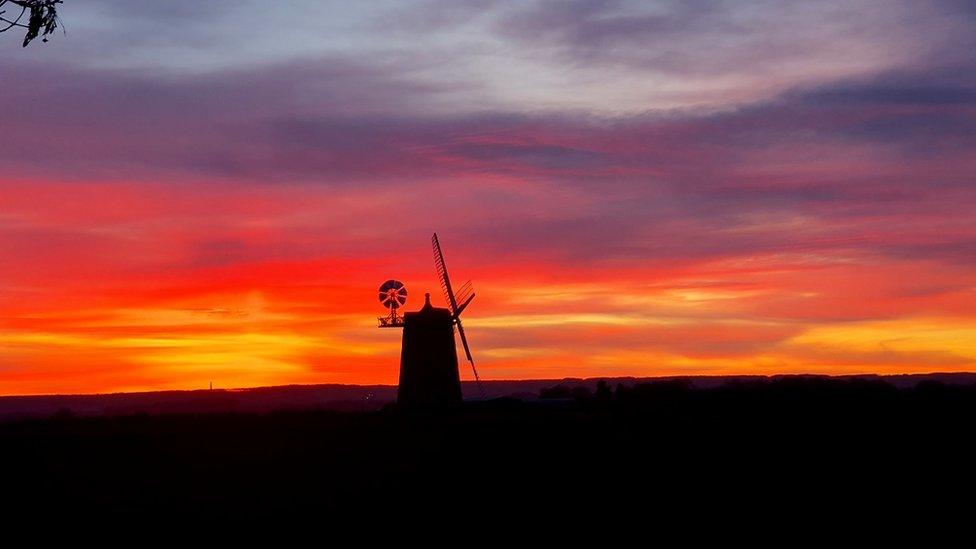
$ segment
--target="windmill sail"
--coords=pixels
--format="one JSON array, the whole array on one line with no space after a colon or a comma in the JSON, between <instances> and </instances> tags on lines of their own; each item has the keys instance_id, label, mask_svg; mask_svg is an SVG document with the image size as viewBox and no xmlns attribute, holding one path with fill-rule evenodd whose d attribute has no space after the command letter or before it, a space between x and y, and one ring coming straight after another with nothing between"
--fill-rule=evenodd
<instances>
[{"instance_id":1,"label":"windmill sail","mask_svg":"<svg viewBox=\"0 0 976 549\"><path fill-rule=\"evenodd\" d=\"M451 283L438 238L435 232L431 238L433 250L435 267L445 298L448 303L467 358L470 364L481 395L485 398L485 393L483 388L469 348L460 318L460 314L464 310L474 297L474 293L470 281L462 285L457 295L455 293Z\"/></svg>"},{"instance_id":2,"label":"windmill sail","mask_svg":"<svg viewBox=\"0 0 976 549\"><path fill-rule=\"evenodd\" d=\"M437 235L435 232L432 237L432 242L435 266L445 298L450 306L453 314L457 314L457 304L451 284Z\"/></svg>"},{"instance_id":3,"label":"windmill sail","mask_svg":"<svg viewBox=\"0 0 976 549\"><path fill-rule=\"evenodd\" d=\"M476 379L480 382L477 371L474 367L473 359L471 355L470 351L464 332L463 327L458 319L456 323L458 332L467 358L471 365L475 375Z\"/></svg>"}]
</instances>

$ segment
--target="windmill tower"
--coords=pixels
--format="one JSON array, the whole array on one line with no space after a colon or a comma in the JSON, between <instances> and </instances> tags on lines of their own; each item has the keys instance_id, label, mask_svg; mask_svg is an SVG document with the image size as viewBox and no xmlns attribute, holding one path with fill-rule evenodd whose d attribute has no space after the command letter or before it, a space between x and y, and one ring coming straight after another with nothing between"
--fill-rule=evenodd
<instances>
[{"instance_id":1,"label":"windmill tower","mask_svg":"<svg viewBox=\"0 0 976 549\"><path fill-rule=\"evenodd\" d=\"M442 408L460 405L462 398L454 333L456 328L467 358L471 365L480 390L484 394L461 323L460 314L474 298L471 282L466 282L456 294L452 286L438 239L435 233L432 238L435 268L449 308L436 308L430 304L430 293L426 294L425 304L420 310L399 315L396 310L406 302L406 289L397 281L387 281L380 289L380 301L391 310L390 316L379 319L379 327L402 327L403 331L397 403L404 408ZM390 290L402 293L402 301L395 295L391 297Z\"/></svg>"}]
</instances>

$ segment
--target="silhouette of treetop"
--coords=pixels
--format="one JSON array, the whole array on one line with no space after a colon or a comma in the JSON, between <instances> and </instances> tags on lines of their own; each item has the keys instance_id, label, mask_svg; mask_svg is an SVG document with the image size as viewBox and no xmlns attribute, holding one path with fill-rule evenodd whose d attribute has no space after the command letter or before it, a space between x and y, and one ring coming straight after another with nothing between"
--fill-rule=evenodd
<instances>
[{"instance_id":1,"label":"silhouette of treetop","mask_svg":"<svg viewBox=\"0 0 976 549\"><path fill-rule=\"evenodd\" d=\"M47 36L53 33L59 27L59 21L57 13L57 5L63 3L63 0L0 0L0 33L16 28L26 29L26 34L23 43L24 47L40 35L43 42L48 42ZM8 13L7 6L12 4L15 8Z\"/></svg>"}]
</instances>

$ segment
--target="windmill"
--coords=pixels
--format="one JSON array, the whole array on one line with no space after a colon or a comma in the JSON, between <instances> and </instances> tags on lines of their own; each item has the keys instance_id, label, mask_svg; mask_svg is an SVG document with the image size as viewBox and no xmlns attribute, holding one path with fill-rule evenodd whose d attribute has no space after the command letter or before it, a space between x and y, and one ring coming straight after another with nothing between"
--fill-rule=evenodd
<instances>
[{"instance_id":1,"label":"windmill","mask_svg":"<svg viewBox=\"0 0 976 549\"><path fill-rule=\"evenodd\" d=\"M439 278L440 284L451 310L452 318L467 358L472 369L477 384L482 397L484 397L485 393L480 381L480 377L474 363L461 321L460 316L463 311L475 297L472 285L470 280L464 283L455 294L452 286L437 234L434 233L431 239L433 249L435 268Z\"/></svg>"},{"instance_id":2,"label":"windmill","mask_svg":"<svg viewBox=\"0 0 976 549\"><path fill-rule=\"evenodd\" d=\"M384 282L379 288L379 301L391 311L387 317L378 317L379 327L383 328L392 327L402 327L403 323L403 317L396 311L405 304L407 296L407 291L405 285L397 280L391 279Z\"/></svg>"},{"instance_id":3,"label":"windmill","mask_svg":"<svg viewBox=\"0 0 976 549\"><path fill-rule=\"evenodd\" d=\"M379 318L379 328L403 328L397 403L404 408L431 409L459 406L462 401L457 351L454 333L456 328L467 358L470 363L482 397L484 393L459 316L475 296L470 282L463 284L456 293L450 280L438 239L435 233L432 238L435 268L449 308L438 308L431 305L429 292L425 297L425 303L419 311L400 314L398 310L405 304L407 292L402 282L390 279L379 287L379 300L390 311L388 316Z\"/></svg>"}]
</instances>

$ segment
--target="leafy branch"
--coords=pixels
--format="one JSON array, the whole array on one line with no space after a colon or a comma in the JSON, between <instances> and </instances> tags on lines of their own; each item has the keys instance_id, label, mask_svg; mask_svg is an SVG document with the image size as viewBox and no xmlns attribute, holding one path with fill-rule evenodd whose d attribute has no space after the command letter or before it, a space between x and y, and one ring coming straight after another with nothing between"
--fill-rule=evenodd
<instances>
[{"instance_id":1,"label":"leafy branch","mask_svg":"<svg viewBox=\"0 0 976 549\"><path fill-rule=\"evenodd\" d=\"M57 5L63 3L63 0L0 0L0 33L4 32L16 27L26 29L26 34L23 43L24 48L34 39L41 35L43 43L48 41L47 36L53 33L58 28L60 23L57 13ZM3 8L7 3L20 8L20 12L15 16L5 16L6 12Z\"/></svg>"}]
</instances>

